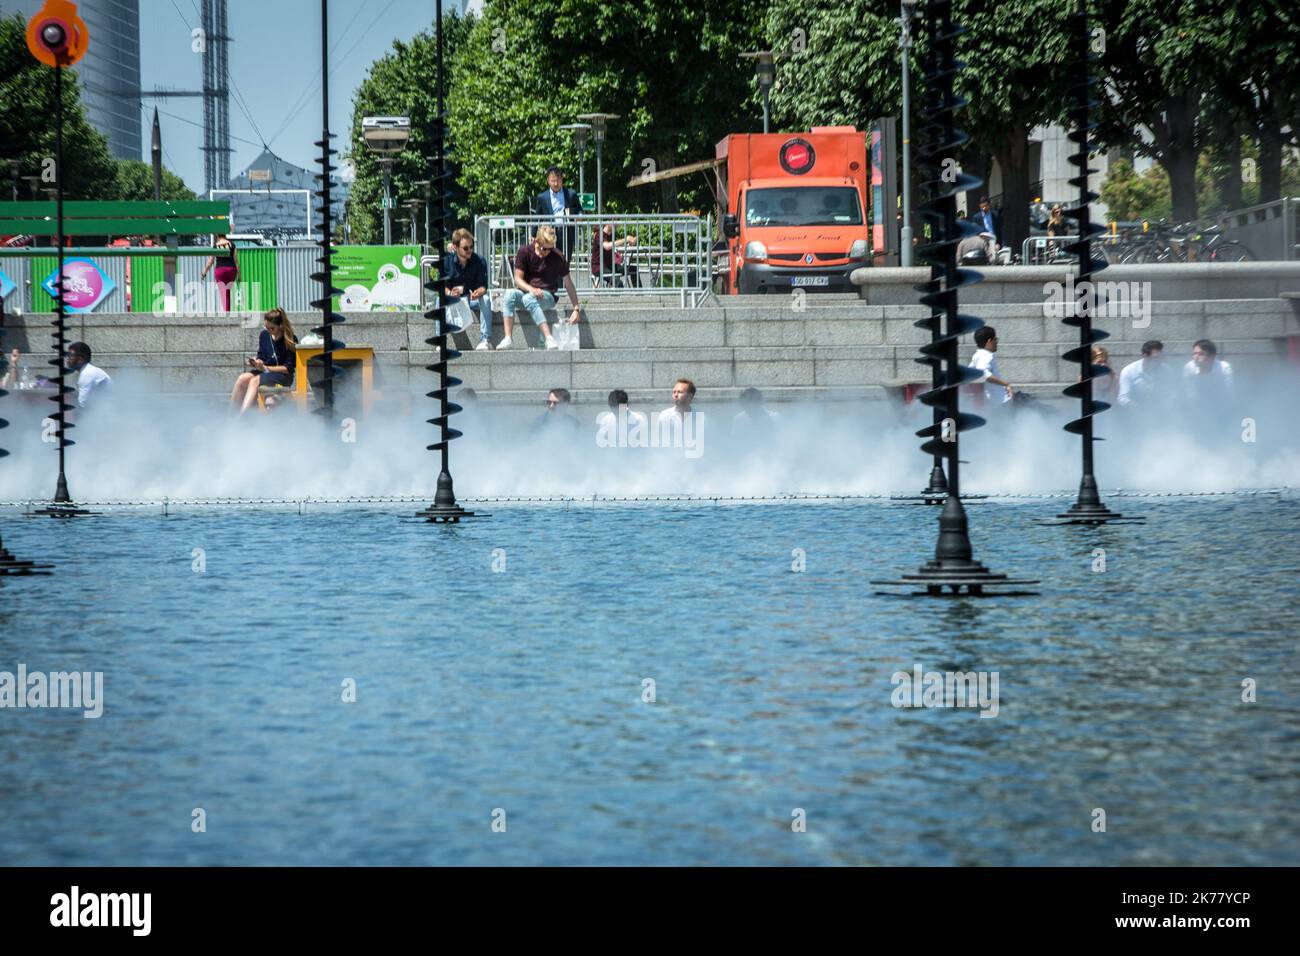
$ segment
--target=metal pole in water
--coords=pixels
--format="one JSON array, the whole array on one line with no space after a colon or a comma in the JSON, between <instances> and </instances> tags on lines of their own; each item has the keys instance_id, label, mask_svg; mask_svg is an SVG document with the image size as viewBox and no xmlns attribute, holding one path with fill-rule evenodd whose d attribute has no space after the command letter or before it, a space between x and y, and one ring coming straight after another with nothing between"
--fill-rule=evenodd
<instances>
[{"instance_id":1,"label":"metal pole in water","mask_svg":"<svg viewBox=\"0 0 1300 956\"><path fill-rule=\"evenodd\" d=\"M1074 37L1080 52L1074 63L1072 121L1074 128L1067 137L1078 146L1068 159L1080 172L1068 182L1079 189L1078 208L1064 213L1078 222L1077 240L1066 247L1078 257L1077 294L1070 300L1063 299L1063 324L1079 329L1079 345L1063 353L1062 359L1081 365L1079 380L1064 389L1064 395L1080 399L1080 416L1064 425L1065 431L1080 435L1082 447L1082 472L1077 500L1067 511L1042 522L1049 524L1096 525L1111 523L1142 523L1146 518L1113 512L1101 501L1094 472L1094 441L1094 416L1110 408L1109 404L1093 400L1093 380L1114 372L1092 363L1092 351L1096 343L1109 337L1109 333L1092 327L1093 313L1100 303L1092 276L1107 267L1107 263L1091 255L1092 237L1106 230L1090 221L1090 203L1098 196L1089 190L1089 131L1097 125L1090 121L1090 111L1096 104L1092 97L1091 65L1097 58L1090 51L1091 36L1088 29L1087 0L1078 0L1078 10L1071 18L1075 28Z\"/></svg>"},{"instance_id":2,"label":"metal pole in water","mask_svg":"<svg viewBox=\"0 0 1300 956\"><path fill-rule=\"evenodd\" d=\"M450 468L449 447L451 441L461 436L461 432L449 426L449 417L464 409L449 400L450 387L463 383L448 372L449 361L460 356L447 335L442 275L439 267L437 280L426 283L425 289L435 294L434 307L423 315L435 322L436 330L425 342L436 350L436 361L425 368L438 376L437 387L425 396L436 399L438 414L427 422L439 428L439 440L427 446L427 450L440 451L440 468L433 504L416 514L431 523L451 524L477 515L462 508L456 501ZM430 201L435 204L431 219L435 234L428 239L438 262L446 246L447 202L450 194L446 164L446 137L444 41L441 3L435 5L435 31L436 113L433 126L434 168L431 176L434 193Z\"/></svg>"},{"instance_id":3,"label":"metal pole in water","mask_svg":"<svg viewBox=\"0 0 1300 956\"><path fill-rule=\"evenodd\" d=\"M321 297L311 302L312 307L321 309L322 324L312 331L322 337L322 351L308 361L308 374L319 369L319 376L311 380L312 387L320 400L315 412L333 421L334 412L334 369L332 357L340 343L335 342L334 326L345 321L345 316L333 311L333 298L342 291L332 285L332 221L331 212L332 174L331 156L337 152L329 147L333 136L329 130L328 78L329 74L328 47L328 0L321 0L322 124L322 138L314 144L320 148L319 188L314 194L320 198L319 271L310 276L321 285Z\"/></svg>"},{"instance_id":4,"label":"metal pole in water","mask_svg":"<svg viewBox=\"0 0 1300 956\"><path fill-rule=\"evenodd\" d=\"M918 325L932 329L932 341L921 348L922 362L942 370L942 385L923 394L920 401L942 411L942 417L915 434L927 438L921 451L947 460L947 492L939 519L939 532L934 558L917 570L898 579L872 582L877 584L925 588L913 593L924 596L993 596L985 588L1038 583L1031 580L1015 580L989 570L974 559L965 510L960 495L960 433L985 424L981 417L960 411L960 386L979 374L959 363L959 338L985 325L979 318L959 312L959 289L983 281L980 273L958 268L957 249L961 236L978 231L973 224L958 222L956 193L982 185L978 178L960 173L952 183L942 179L941 161L969 141L969 135L954 124L959 101L954 88L959 67L955 53L955 40L963 31L952 19L952 0L930 0L925 11L932 49L925 76L926 114L931 120L920 156L929 198L922 206L922 216L932 224L933 240L918 250L921 259L931 266L931 280L920 287L922 303L931 307L932 315Z\"/></svg>"}]
</instances>

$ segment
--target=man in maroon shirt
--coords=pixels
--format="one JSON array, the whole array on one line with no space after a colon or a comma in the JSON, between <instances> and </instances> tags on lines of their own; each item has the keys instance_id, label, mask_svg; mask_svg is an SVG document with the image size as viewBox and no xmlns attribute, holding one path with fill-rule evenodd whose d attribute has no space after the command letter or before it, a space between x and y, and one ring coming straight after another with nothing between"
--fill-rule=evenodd
<instances>
[{"instance_id":1,"label":"man in maroon shirt","mask_svg":"<svg viewBox=\"0 0 1300 956\"><path fill-rule=\"evenodd\" d=\"M573 307L568 323L577 323L580 316L580 307L575 287L569 274L569 266L562 254L556 248L556 233L554 227L545 224L537 229L533 242L520 248L514 262L514 288L506 292L502 308L505 336L497 346L498 350L512 346L511 335L515 311L521 307L529 313L543 334L546 348L552 350L558 347L545 318L545 311L555 307L558 288L563 284Z\"/></svg>"}]
</instances>

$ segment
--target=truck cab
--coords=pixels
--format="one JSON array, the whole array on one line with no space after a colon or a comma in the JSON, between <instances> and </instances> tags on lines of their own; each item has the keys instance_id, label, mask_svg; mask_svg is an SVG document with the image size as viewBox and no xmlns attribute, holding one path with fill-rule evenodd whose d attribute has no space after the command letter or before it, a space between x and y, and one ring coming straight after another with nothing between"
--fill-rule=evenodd
<instances>
[{"instance_id":1,"label":"truck cab","mask_svg":"<svg viewBox=\"0 0 1300 956\"><path fill-rule=\"evenodd\" d=\"M869 262L871 254L867 213L866 135L851 127L815 127L806 134L735 134L717 144L717 157L726 172L728 206L722 223L730 257L726 291L735 294L788 293L795 288L830 291L853 291L848 275Z\"/></svg>"}]
</instances>

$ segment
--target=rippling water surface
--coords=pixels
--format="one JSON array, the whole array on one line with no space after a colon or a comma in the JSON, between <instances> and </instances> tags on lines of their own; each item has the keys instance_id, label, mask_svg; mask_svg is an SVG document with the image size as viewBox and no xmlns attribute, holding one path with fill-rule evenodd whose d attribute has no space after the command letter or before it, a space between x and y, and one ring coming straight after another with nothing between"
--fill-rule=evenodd
<instances>
[{"instance_id":1,"label":"rippling water surface","mask_svg":"<svg viewBox=\"0 0 1300 956\"><path fill-rule=\"evenodd\" d=\"M424 526L391 509L119 514L66 524L4 515L0 525L11 551L57 562L54 577L0 580L0 669L103 671L105 704L100 720L66 710L0 710L0 812L9 864L1300 864L1300 682L1296 676L1300 503L1293 496L1123 500L1150 524L1097 530L1038 527L1031 520L1059 510L1060 501L992 502L969 506L976 555L995 570L1042 578L1041 596L958 602L878 596L868 581L915 568L934 548L934 511L903 504L496 506L491 518L453 528ZM999 672L999 714L990 720L971 709L897 709L892 674L923 669ZM193 809L206 811L206 833L191 832ZM1257 702L1242 703L1243 679L1257 683ZM1092 832L1095 808L1105 809L1107 832ZM806 571L791 572L794 548L806 552ZM796 807L806 814L807 832L791 831ZM346 678L356 681L356 702L341 701ZM491 830L496 809L505 810L506 832ZM642 701L646 678L654 680L655 702ZM201 547L207 570L192 570Z\"/></svg>"}]
</instances>

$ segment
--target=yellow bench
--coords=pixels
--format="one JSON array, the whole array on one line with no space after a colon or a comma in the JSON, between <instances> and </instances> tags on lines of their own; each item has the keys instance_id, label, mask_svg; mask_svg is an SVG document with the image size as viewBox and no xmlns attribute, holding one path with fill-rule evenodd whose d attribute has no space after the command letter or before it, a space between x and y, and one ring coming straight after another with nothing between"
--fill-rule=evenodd
<instances>
[{"instance_id":1,"label":"yellow bench","mask_svg":"<svg viewBox=\"0 0 1300 956\"><path fill-rule=\"evenodd\" d=\"M362 394L363 412L369 413L374 397L374 351L372 347L347 347L335 349L332 354L335 361L360 361L362 368ZM324 349L316 346L299 346L296 350L296 371L294 388L295 398L304 408L307 402L308 388L307 364L310 359L321 354Z\"/></svg>"}]
</instances>

